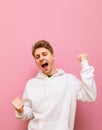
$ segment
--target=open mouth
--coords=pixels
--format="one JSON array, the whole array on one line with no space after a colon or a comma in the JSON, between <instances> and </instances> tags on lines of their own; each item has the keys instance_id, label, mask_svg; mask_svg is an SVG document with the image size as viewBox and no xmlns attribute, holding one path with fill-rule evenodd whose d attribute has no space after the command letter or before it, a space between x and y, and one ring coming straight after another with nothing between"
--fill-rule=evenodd
<instances>
[{"instance_id":1,"label":"open mouth","mask_svg":"<svg viewBox=\"0 0 102 130\"><path fill-rule=\"evenodd\" d=\"M45 63L41 65L43 69L44 68L48 66L48 65L47 61L46 63Z\"/></svg>"}]
</instances>

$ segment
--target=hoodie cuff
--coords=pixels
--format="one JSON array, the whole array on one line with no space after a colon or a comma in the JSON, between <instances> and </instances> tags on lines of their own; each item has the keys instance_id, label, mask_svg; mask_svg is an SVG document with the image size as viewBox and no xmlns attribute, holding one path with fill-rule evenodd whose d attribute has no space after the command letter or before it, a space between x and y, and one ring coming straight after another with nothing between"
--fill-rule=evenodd
<instances>
[{"instance_id":1,"label":"hoodie cuff","mask_svg":"<svg viewBox=\"0 0 102 130\"><path fill-rule=\"evenodd\" d=\"M15 112L17 118L18 116L18 118L23 116L24 114L24 112L20 113L16 111Z\"/></svg>"}]
</instances>

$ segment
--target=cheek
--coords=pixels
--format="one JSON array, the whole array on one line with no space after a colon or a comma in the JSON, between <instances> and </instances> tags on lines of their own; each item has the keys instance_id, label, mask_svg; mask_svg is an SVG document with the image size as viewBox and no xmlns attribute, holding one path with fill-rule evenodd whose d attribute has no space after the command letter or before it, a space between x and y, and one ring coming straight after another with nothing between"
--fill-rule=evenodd
<instances>
[{"instance_id":1,"label":"cheek","mask_svg":"<svg viewBox=\"0 0 102 130\"><path fill-rule=\"evenodd\" d=\"M39 66L39 62L36 60L35 59L35 63L38 67Z\"/></svg>"},{"instance_id":2,"label":"cheek","mask_svg":"<svg viewBox=\"0 0 102 130\"><path fill-rule=\"evenodd\" d=\"M51 54L48 58L53 61L54 61L55 57L52 55Z\"/></svg>"},{"instance_id":3,"label":"cheek","mask_svg":"<svg viewBox=\"0 0 102 130\"><path fill-rule=\"evenodd\" d=\"M51 64L55 63L54 62L54 58L51 58L50 61Z\"/></svg>"}]
</instances>

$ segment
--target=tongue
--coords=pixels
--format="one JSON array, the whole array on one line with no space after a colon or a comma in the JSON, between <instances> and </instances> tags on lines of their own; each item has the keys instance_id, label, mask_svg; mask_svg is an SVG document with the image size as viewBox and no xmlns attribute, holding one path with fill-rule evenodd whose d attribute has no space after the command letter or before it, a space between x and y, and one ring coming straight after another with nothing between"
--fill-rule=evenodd
<instances>
[{"instance_id":1,"label":"tongue","mask_svg":"<svg viewBox=\"0 0 102 130\"><path fill-rule=\"evenodd\" d=\"M47 70L48 66L46 63L43 67L44 70Z\"/></svg>"},{"instance_id":2,"label":"tongue","mask_svg":"<svg viewBox=\"0 0 102 130\"><path fill-rule=\"evenodd\" d=\"M45 64L43 67L44 68L46 68L48 65Z\"/></svg>"}]
</instances>

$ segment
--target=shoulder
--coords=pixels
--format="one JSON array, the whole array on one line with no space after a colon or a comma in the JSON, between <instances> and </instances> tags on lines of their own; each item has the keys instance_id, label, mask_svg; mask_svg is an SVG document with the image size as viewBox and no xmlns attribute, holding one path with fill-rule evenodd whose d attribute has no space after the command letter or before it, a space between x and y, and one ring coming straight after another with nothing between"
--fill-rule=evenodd
<instances>
[{"instance_id":1,"label":"shoulder","mask_svg":"<svg viewBox=\"0 0 102 130\"><path fill-rule=\"evenodd\" d=\"M65 73L64 76L70 83L73 82L71 83L75 83L80 81L78 77L73 74L69 73Z\"/></svg>"},{"instance_id":2,"label":"shoulder","mask_svg":"<svg viewBox=\"0 0 102 130\"><path fill-rule=\"evenodd\" d=\"M35 76L35 78L32 78L27 81L26 85L27 87L31 86L35 86L38 82L38 80Z\"/></svg>"},{"instance_id":3,"label":"shoulder","mask_svg":"<svg viewBox=\"0 0 102 130\"><path fill-rule=\"evenodd\" d=\"M75 75L67 72L66 73L65 71L64 76L71 79L77 77Z\"/></svg>"}]
</instances>

